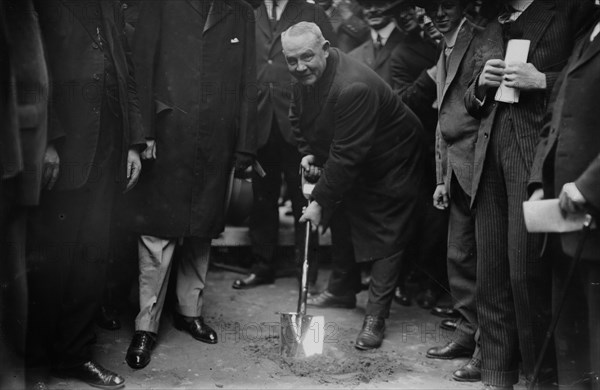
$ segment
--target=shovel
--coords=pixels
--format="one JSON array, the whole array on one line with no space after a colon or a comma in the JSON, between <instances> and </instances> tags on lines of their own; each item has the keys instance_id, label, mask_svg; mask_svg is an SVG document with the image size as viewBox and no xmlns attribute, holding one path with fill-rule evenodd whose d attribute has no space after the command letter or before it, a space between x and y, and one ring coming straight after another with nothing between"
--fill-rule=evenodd
<instances>
[{"instance_id":1,"label":"shovel","mask_svg":"<svg viewBox=\"0 0 600 390\"><path fill-rule=\"evenodd\" d=\"M323 345L325 334L325 325L323 316L314 316L306 314L307 298L308 293L309 245L311 233L311 222L307 221L306 226L301 280L298 303L296 312L288 313L280 313L280 352L281 356L299 358L323 354ZM304 183L304 175L303 178L303 194L308 198L313 186Z\"/></svg>"}]
</instances>

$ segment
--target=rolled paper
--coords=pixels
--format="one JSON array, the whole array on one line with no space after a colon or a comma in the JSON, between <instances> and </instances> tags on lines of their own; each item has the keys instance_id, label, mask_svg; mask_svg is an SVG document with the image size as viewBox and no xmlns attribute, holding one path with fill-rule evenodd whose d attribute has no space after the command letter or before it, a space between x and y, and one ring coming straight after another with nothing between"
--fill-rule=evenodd
<instances>
[{"instance_id":1,"label":"rolled paper","mask_svg":"<svg viewBox=\"0 0 600 390\"><path fill-rule=\"evenodd\" d=\"M512 39L508 41L506 52L505 61L506 65L512 62L521 62L526 63L527 61L530 44L530 40L518 39ZM503 80L495 96L495 101L513 104L519 102L520 90L517 88L507 87Z\"/></svg>"}]
</instances>

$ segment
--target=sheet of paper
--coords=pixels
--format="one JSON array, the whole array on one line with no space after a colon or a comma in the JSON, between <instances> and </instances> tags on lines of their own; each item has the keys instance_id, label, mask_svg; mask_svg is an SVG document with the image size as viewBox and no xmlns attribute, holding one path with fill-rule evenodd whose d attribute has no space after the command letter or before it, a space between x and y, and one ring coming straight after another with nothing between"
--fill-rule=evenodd
<instances>
[{"instance_id":1,"label":"sheet of paper","mask_svg":"<svg viewBox=\"0 0 600 390\"><path fill-rule=\"evenodd\" d=\"M586 217L585 213L574 215L569 215L566 219L561 213L558 199L546 199L548 200L530 201L523 202L523 207L525 222L528 231L532 233L564 233L582 230Z\"/></svg>"},{"instance_id":2,"label":"sheet of paper","mask_svg":"<svg viewBox=\"0 0 600 390\"><path fill-rule=\"evenodd\" d=\"M530 40L517 39L513 39L508 41L506 52L505 61L507 64L511 62L522 62L526 63L527 61L530 44ZM506 87L503 81L496 93L495 98L496 101L513 104L519 102L520 89Z\"/></svg>"}]
</instances>

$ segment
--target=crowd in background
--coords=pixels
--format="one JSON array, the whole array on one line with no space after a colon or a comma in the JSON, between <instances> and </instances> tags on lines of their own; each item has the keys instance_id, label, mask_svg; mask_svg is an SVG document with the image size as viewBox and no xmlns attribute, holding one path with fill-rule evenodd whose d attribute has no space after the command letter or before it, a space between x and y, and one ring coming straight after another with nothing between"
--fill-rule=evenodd
<instances>
[{"instance_id":1,"label":"crowd in background","mask_svg":"<svg viewBox=\"0 0 600 390\"><path fill-rule=\"evenodd\" d=\"M203 318L203 295L211 254L211 242L227 225L225 197L230 177L251 177L253 201L247 222L251 245L248 274L232 282L233 289L248 289L275 282L282 197L291 201L298 264L304 256L304 222L331 231L331 273L324 291L316 290L317 263L311 264L309 307L354 309L359 291L369 290L364 322L354 345L362 351L380 348L392 304L417 305L443 318L440 326L452 332L448 343L427 349L426 359L470 359L451 375L456 381L482 382L485 389L512 389L521 377L535 388L600 389L600 234L575 232L528 233L523 214L523 201L558 198L557 213L566 219L584 217L593 222L600 214L600 131L596 124L600 81L600 3L592 0L263 0L84 0L0 0L0 376L0 388L45 388L48 373L105 388L123 388L126 379L93 361L94 326L119 329L118 307L138 279L139 311L125 360L130 367L141 370L151 361L170 279L175 282L174 326L202 342L216 344L219 336ZM504 61L510 40L527 40L525 61ZM301 188L303 180L316 184L309 207ZM317 251L318 231L312 231L310 252ZM517 93L516 101L501 95L506 87ZM554 317L559 322L552 335L545 334ZM572 259L581 257L571 276Z\"/></svg>"}]
</instances>

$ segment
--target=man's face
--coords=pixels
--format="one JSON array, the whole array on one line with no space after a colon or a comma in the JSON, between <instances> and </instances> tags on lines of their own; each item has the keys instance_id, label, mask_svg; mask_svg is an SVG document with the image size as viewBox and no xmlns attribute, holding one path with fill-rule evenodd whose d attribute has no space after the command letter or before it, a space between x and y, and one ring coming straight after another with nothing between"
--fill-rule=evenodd
<instances>
[{"instance_id":1,"label":"man's face","mask_svg":"<svg viewBox=\"0 0 600 390\"><path fill-rule=\"evenodd\" d=\"M318 40L312 33L308 33L295 36L287 36L282 40L283 52L287 63L288 69L292 76L299 81L302 85L307 86L315 84L321 77L326 68L327 62L329 44L326 40L323 45L320 45Z\"/></svg>"},{"instance_id":2,"label":"man's face","mask_svg":"<svg viewBox=\"0 0 600 390\"><path fill-rule=\"evenodd\" d=\"M365 2L363 6L363 11L365 19L368 25L373 29L378 30L388 25L391 21L391 17L387 15L382 15L382 12L387 9L388 6L391 5L392 1L389 1L384 3L374 2Z\"/></svg>"},{"instance_id":3,"label":"man's face","mask_svg":"<svg viewBox=\"0 0 600 390\"><path fill-rule=\"evenodd\" d=\"M406 33L414 30L419 27L418 20L415 8L411 6L403 6L399 11L396 16L396 20L400 29Z\"/></svg>"},{"instance_id":4,"label":"man's face","mask_svg":"<svg viewBox=\"0 0 600 390\"><path fill-rule=\"evenodd\" d=\"M439 33L446 34L455 30L459 25L463 17L463 12L464 10L459 0L434 0L426 9L427 14L432 20Z\"/></svg>"}]
</instances>

